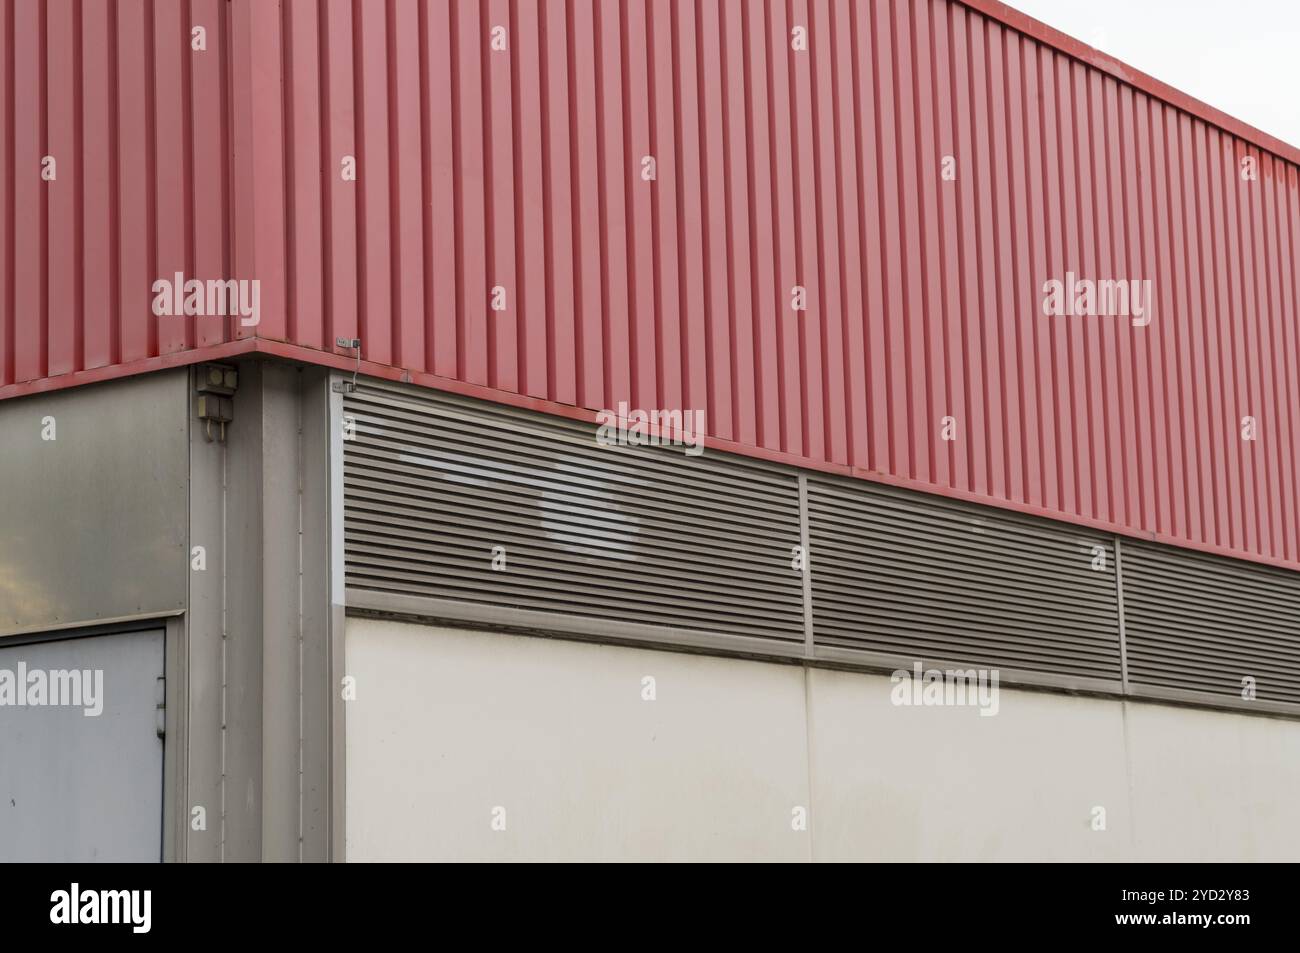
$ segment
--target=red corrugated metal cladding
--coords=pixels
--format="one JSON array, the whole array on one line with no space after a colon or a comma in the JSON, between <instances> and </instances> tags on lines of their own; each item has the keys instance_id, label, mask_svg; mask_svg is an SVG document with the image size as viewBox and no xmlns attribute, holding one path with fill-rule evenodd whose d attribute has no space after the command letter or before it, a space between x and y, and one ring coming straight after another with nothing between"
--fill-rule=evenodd
<instances>
[{"instance_id":1,"label":"red corrugated metal cladding","mask_svg":"<svg viewBox=\"0 0 1300 953\"><path fill-rule=\"evenodd\" d=\"M315 350L325 362L337 336L362 338L364 358L435 386L481 385L498 393L577 407L701 408L719 445L1300 567L1300 287L1300 153L989 0L763 0L579 0L539 3L498 0L19 1L5 6L0 47L4 316L0 386L179 351L246 334L233 320L153 318L148 283L175 271L261 280L261 339ZM1046 281L1139 281L1127 316L1045 316ZM192 50L193 24L208 25L207 51ZM45 154L59 159L56 182L38 175Z\"/></svg>"},{"instance_id":2,"label":"red corrugated metal cladding","mask_svg":"<svg viewBox=\"0 0 1300 953\"><path fill-rule=\"evenodd\" d=\"M216 278L231 271L232 179L243 151L231 128L236 117L248 121L246 100L231 95L247 82L232 75L231 10L225 0L102 0L6 0L0 12L0 224L0 296L4 323L0 339L0 386L52 378L83 370L123 364L231 340L231 327L220 318L157 320L151 312L152 284L159 275L200 274ZM191 37L191 23L206 26L201 41ZM246 102L238 117L231 112L235 102Z\"/></svg>"}]
</instances>

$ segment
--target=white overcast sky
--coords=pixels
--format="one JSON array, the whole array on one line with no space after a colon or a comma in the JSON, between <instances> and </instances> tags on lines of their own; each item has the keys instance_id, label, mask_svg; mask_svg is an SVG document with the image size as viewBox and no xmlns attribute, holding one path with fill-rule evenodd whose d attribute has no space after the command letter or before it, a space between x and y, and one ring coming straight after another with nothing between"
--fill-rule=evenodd
<instances>
[{"instance_id":1,"label":"white overcast sky","mask_svg":"<svg viewBox=\"0 0 1300 953\"><path fill-rule=\"evenodd\" d=\"M1148 74L1290 144L1300 147L1300 0L1005 0L1008 4Z\"/></svg>"}]
</instances>

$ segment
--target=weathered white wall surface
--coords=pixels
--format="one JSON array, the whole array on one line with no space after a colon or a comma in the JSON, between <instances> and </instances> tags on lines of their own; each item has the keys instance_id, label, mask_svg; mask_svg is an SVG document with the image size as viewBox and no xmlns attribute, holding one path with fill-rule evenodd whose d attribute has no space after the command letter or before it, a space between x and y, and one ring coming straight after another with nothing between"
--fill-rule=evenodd
<instances>
[{"instance_id":1,"label":"weathered white wall surface","mask_svg":"<svg viewBox=\"0 0 1300 953\"><path fill-rule=\"evenodd\" d=\"M798 668L625 648L350 619L347 634L347 671L356 679L357 699L347 704L347 857L351 860L444 859L808 859L808 834L791 831L791 808L809 803L802 671ZM655 678L657 701L642 701L642 677ZM493 808L505 807L506 831L492 830Z\"/></svg>"},{"instance_id":2,"label":"weathered white wall surface","mask_svg":"<svg viewBox=\"0 0 1300 953\"><path fill-rule=\"evenodd\" d=\"M811 721L815 842L817 859L927 860L1118 859L1131 851L1132 815L1128 808L1122 704L1107 700L1001 689L997 715L984 717L974 707L917 707L892 705L889 677L813 669L810 673L809 716ZM1106 832L1092 831L1092 808L1106 809Z\"/></svg>"},{"instance_id":3,"label":"weathered white wall surface","mask_svg":"<svg viewBox=\"0 0 1300 953\"><path fill-rule=\"evenodd\" d=\"M1138 822L1137 847L1142 858L1182 860L1236 859L1290 861L1300 860L1300 722L1153 705L1129 705L1128 710L1129 757L1134 793L1134 812Z\"/></svg>"},{"instance_id":4,"label":"weathered white wall surface","mask_svg":"<svg viewBox=\"0 0 1300 953\"><path fill-rule=\"evenodd\" d=\"M997 716L981 717L976 708L894 707L889 677L351 618L347 638L347 671L356 678L358 697L347 705L347 859L843 859L954 860L1300 859L1300 722L1002 688ZM808 831L792 830L793 809L808 808ZM642 701L642 678L655 677L657 700ZM1093 808L1106 808L1106 831L1092 830ZM493 808L505 808L506 830L492 830Z\"/></svg>"}]
</instances>

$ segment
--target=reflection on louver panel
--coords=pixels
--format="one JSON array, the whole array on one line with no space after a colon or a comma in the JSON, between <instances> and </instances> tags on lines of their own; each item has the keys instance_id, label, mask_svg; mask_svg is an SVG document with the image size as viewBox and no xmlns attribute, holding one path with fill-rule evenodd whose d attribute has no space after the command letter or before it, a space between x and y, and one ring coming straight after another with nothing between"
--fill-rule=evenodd
<instances>
[{"instance_id":1,"label":"reflection on louver panel","mask_svg":"<svg viewBox=\"0 0 1300 953\"><path fill-rule=\"evenodd\" d=\"M658 625L802 644L802 578L790 569L790 549L799 542L798 488L793 474L730 457L693 456L665 447L620 448L597 445L594 427L369 382L346 402L356 435L345 443L347 585L351 588ZM498 568L492 568L495 547L502 547Z\"/></svg>"}]
</instances>

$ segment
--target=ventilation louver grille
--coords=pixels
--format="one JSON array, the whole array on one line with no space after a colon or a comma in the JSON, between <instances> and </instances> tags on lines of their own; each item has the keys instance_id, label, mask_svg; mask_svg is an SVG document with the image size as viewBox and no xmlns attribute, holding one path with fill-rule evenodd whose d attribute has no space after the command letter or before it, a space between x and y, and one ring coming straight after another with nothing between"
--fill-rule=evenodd
<instances>
[{"instance_id":1,"label":"ventilation louver grille","mask_svg":"<svg viewBox=\"0 0 1300 953\"><path fill-rule=\"evenodd\" d=\"M349 588L669 627L802 644L802 580L791 568L791 548L799 543L798 481L791 473L712 454L691 457L678 448L599 446L592 426L370 383L346 399L345 412L355 418L355 438L345 442L345 547ZM493 571L493 547L504 547L506 570Z\"/></svg>"},{"instance_id":2,"label":"ventilation louver grille","mask_svg":"<svg viewBox=\"0 0 1300 953\"><path fill-rule=\"evenodd\" d=\"M1269 567L1125 539L1122 551L1127 651L1130 684L1156 686L1242 699L1243 678L1254 678L1258 701L1300 703L1300 575Z\"/></svg>"},{"instance_id":3,"label":"ventilation louver grille","mask_svg":"<svg viewBox=\"0 0 1300 953\"><path fill-rule=\"evenodd\" d=\"M1083 529L871 484L818 478L809 480L809 514L813 555L813 600L816 645L922 660L938 660L1115 682L1120 680L1117 597L1112 538ZM1104 547L1104 568L1093 569L1097 546Z\"/></svg>"},{"instance_id":4,"label":"ventilation louver grille","mask_svg":"<svg viewBox=\"0 0 1300 953\"><path fill-rule=\"evenodd\" d=\"M1132 694L1241 706L1243 678L1252 678L1261 707L1292 712L1300 702L1300 574L1147 542L1124 539L1119 585L1114 536L1083 527L861 480L795 470L715 451L692 457L680 447L600 447L593 425L388 382L369 381L343 400L355 437L344 441L344 543L350 607L590 637L689 645L711 651L796 657L806 654L803 579L790 560L801 540L799 480L804 480L811 562L812 655L831 663L877 667L916 662L1001 669L1013 683L1121 692L1120 593L1122 588L1128 685ZM494 551L504 555L505 569L494 571Z\"/></svg>"}]
</instances>

